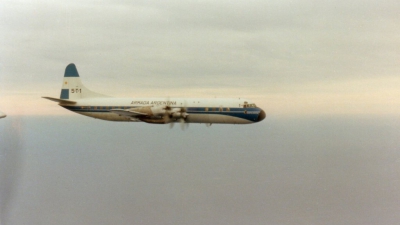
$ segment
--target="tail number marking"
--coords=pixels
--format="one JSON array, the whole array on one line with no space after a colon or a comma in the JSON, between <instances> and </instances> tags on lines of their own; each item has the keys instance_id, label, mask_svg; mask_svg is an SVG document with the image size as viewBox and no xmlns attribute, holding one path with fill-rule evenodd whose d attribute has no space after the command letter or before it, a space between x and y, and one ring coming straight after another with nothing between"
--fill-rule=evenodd
<instances>
[{"instance_id":1,"label":"tail number marking","mask_svg":"<svg viewBox=\"0 0 400 225\"><path fill-rule=\"evenodd\" d=\"M71 91L71 93L81 93L81 89L77 89L79 88L75 89L70 89Z\"/></svg>"}]
</instances>

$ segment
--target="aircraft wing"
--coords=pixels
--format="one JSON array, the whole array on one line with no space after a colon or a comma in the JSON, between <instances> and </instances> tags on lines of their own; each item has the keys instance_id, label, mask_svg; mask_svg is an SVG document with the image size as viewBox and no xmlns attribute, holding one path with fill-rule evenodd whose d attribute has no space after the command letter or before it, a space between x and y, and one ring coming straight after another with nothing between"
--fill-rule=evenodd
<instances>
[{"instance_id":1,"label":"aircraft wing","mask_svg":"<svg viewBox=\"0 0 400 225\"><path fill-rule=\"evenodd\" d=\"M61 104L77 104L75 103L77 102L68 100L62 99L61 99L50 97L41 97L52 101L59 102Z\"/></svg>"},{"instance_id":2,"label":"aircraft wing","mask_svg":"<svg viewBox=\"0 0 400 225\"><path fill-rule=\"evenodd\" d=\"M134 117L143 116L149 116L149 114L136 111L132 109L125 109L127 110L119 109L111 109L110 112L112 112L122 116Z\"/></svg>"}]
</instances>

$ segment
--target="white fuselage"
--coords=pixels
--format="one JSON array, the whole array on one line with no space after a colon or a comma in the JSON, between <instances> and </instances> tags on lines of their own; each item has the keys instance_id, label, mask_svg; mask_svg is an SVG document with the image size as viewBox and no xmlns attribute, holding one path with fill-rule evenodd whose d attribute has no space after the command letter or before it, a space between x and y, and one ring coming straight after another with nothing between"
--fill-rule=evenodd
<instances>
[{"instance_id":1,"label":"white fuselage","mask_svg":"<svg viewBox=\"0 0 400 225\"><path fill-rule=\"evenodd\" d=\"M142 121L151 123L160 119L160 122L153 123L165 123L161 121L165 112L165 107L168 106L172 110L176 110L185 109L188 115L185 122L192 123L218 123L241 124L248 124L260 121L259 115L263 113L265 118L265 113L260 109L256 107L246 107L245 103L249 100L241 99L221 99L189 98L185 99L181 98L116 98L106 97L104 98L91 98L81 99L74 104L59 104L65 108L80 114L99 119L114 121L126 121L137 122ZM117 114L112 110L121 110L138 109L141 108L148 108L152 112L151 120L141 119ZM168 122L178 122L179 118L173 118Z\"/></svg>"}]
</instances>

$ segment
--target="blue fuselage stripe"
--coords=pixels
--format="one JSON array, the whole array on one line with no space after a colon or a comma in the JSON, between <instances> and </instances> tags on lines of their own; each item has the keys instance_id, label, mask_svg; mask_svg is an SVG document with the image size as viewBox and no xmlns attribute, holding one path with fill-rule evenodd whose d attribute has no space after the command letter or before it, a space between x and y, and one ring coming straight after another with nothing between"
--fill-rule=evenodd
<instances>
[{"instance_id":1,"label":"blue fuselage stripe","mask_svg":"<svg viewBox=\"0 0 400 225\"><path fill-rule=\"evenodd\" d=\"M226 108L222 108L210 107L187 107L185 111L189 114L208 115L222 115L235 117L245 119L251 121L256 121L261 110L262 109L256 108L229 108L229 112ZM123 109L134 108L136 107L118 106L61 106L74 112L85 113L112 113L109 109ZM175 107L178 108L180 107Z\"/></svg>"}]
</instances>

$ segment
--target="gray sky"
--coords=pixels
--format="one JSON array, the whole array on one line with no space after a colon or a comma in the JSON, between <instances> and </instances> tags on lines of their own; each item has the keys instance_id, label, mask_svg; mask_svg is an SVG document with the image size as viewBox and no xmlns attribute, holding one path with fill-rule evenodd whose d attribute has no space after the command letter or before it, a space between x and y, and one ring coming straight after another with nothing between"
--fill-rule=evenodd
<instances>
[{"instance_id":1,"label":"gray sky","mask_svg":"<svg viewBox=\"0 0 400 225\"><path fill-rule=\"evenodd\" d=\"M272 114L328 114L396 114L400 112L399 88L400 82L399 52L400 42L400 3L395 1L190 1L104 1L100 4L95 1L69 1L64 3L56 1L1 1L0 6L0 79L1 109L9 114L63 114L70 113L39 97L44 96L58 97L64 70L68 63L75 63L85 85L95 91L118 97L148 96L219 97L248 97Z\"/></svg>"},{"instance_id":2,"label":"gray sky","mask_svg":"<svg viewBox=\"0 0 400 225\"><path fill-rule=\"evenodd\" d=\"M260 123L245 126L221 125L206 126L193 124L184 133L177 127L170 129L166 126L141 123L118 123L96 120L81 116L27 116L18 118L12 116L0 120L0 211L2 225L18 224L41 225L86 224L195 225L213 224L228 225L302 225L317 224L336 225L340 224L363 225L398 224L400 220L400 134L398 117L386 118L369 117L289 118L278 119L272 116Z\"/></svg>"}]
</instances>

